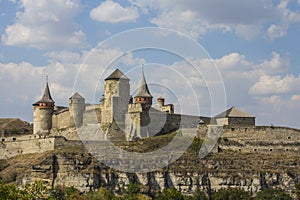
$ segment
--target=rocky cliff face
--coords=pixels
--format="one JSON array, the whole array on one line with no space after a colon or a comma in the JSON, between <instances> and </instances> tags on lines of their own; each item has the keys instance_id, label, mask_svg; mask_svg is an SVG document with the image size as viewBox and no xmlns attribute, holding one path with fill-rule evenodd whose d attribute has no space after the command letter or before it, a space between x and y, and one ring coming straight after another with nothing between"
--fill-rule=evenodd
<instances>
[{"instance_id":1,"label":"rocky cliff face","mask_svg":"<svg viewBox=\"0 0 300 200\"><path fill-rule=\"evenodd\" d=\"M203 160L187 161L184 156L167 168L157 171L149 173L129 173L119 172L99 163L89 154L85 152L76 150L69 151L51 151L38 156L18 156L18 164L12 159L8 161L8 165L5 169L1 171L0 176L10 173L16 173L16 181L20 185L32 182L36 180L41 180L51 186L61 185L68 186L73 186L84 192L96 189L103 185L117 193L128 186L130 182L141 183L144 192L150 193L154 193L165 188L173 187L186 194L191 193L198 189L203 190L209 194L213 190L217 190L221 188L233 187L242 188L253 193L266 188L281 188L291 194L295 192L295 185L299 179L299 159L297 158L294 163L290 163L294 167L288 167L284 169L280 167L275 170L271 168L272 162L258 166L258 162L252 162L252 166L245 168L242 162L238 164L238 159L248 160L245 155L231 159L223 152L217 155L211 155ZM190 165L192 161L195 166L189 168L184 165ZM215 161L216 158L224 157L222 161ZM22 162L23 158L27 160ZM266 155L267 159L271 158ZM285 161L289 162L289 158Z\"/></svg>"},{"instance_id":2,"label":"rocky cliff face","mask_svg":"<svg viewBox=\"0 0 300 200\"><path fill-rule=\"evenodd\" d=\"M88 153L76 136L75 130L67 130L56 133L54 150L40 153L19 155L0 163L0 177L5 183L14 181L21 186L39 179L53 187L58 185L73 186L84 192L97 189L102 185L118 193L128 186L132 182L142 184L142 191L146 193L155 193L165 188L174 187L183 193L188 194L198 189L202 190L209 194L214 190L230 187L242 188L253 193L266 188L280 188L294 196L295 190L295 185L299 183L300 174L299 131L288 129L264 128L250 127L236 128L227 128L220 139L215 152L210 154L203 159L199 158L198 154L202 140L198 140L177 160L166 168L149 173L126 173L112 169L100 163ZM169 143L175 134L155 137L136 141L132 143L124 141L116 144L125 150L139 152L150 152ZM101 145L100 151L112 152L106 147Z\"/></svg>"}]
</instances>

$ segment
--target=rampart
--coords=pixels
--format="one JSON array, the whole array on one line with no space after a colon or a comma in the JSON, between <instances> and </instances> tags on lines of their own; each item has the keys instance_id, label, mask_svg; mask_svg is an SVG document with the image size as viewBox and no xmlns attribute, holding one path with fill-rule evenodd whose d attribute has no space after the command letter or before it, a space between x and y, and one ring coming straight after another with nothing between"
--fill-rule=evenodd
<instances>
[{"instance_id":1,"label":"rampart","mask_svg":"<svg viewBox=\"0 0 300 200\"><path fill-rule=\"evenodd\" d=\"M225 126L221 137L219 140L219 150L225 149L229 149L237 151L250 152L257 152L261 151L268 152L283 152L287 153L292 152L300 152L300 130L291 128L284 127L262 126Z\"/></svg>"},{"instance_id":2,"label":"rampart","mask_svg":"<svg viewBox=\"0 0 300 200\"><path fill-rule=\"evenodd\" d=\"M37 135L24 135L26 136L10 137L6 137L1 139L0 146L0 159L4 159L16 156L21 154L40 153L51 150L54 150L55 138L53 137L47 137L45 136L41 137Z\"/></svg>"}]
</instances>

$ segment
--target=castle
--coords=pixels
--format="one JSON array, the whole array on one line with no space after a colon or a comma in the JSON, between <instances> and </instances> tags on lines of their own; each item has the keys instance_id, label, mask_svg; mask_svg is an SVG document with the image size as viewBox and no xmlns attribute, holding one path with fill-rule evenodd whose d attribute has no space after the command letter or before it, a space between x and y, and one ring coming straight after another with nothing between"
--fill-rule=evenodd
<instances>
[{"instance_id":1,"label":"castle","mask_svg":"<svg viewBox=\"0 0 300 200\"><path fill-rule=\"evenodd\" d=\"M51 96L49 86L47 82L41 99L33 104L34 110L34 134L42 135L49 134L51 130L58 130L73 127L79 127L85 124L89 123L88 110L94 108L102 129L106 132L113 123L123 130L127 140L130 140L137 137L142 138L149 137L154 135L165 134L177 130L181 127L194 128L200 123L209 124L219 124L223 123L226 125L232 124L239 125L255 125L255 117L233 107L213 118L200 116L192 116L174 113L174 104L169 104L165 105L165 99L160 96L157 100L158 103L156 107L152 107L153 97L151 94L143 71L140 83L137 92L133 98L130 94L130 79L123 74L119 69L117 69L105 79L104 90L104 94L100 104L92 105L85 104L85 99L77 92L69 98L69 107L55 106L55 102Z\"/></svg>"},{"instance_id":2,"label":"castle","mask_svg":"<svg viewBox=\"0 0 300 200\"><path fill-rule=\"evenodd\" d=\"M300 130L285 127L263 126L255 126L255 117L233 107L213 117L193 116L176 114L172 104L165 104L165 100L161 97L157 98L157 104L153 106L153 97L147 84L144 73L142 73L141 80L136 94L131 98L130 91L130 80L117 68L113 73L104 80L104 94L99 104L90 105L86 103L84 98L77 92L69 97L69 107L57 106L51 95L47 80L41 99L33 104L34 113L33 134L10 135L2 134L0 145L0 159L5 159L24 154L31 154L45 156L39 153L50 152L48 159L29 165L30 170L26 175L18 176L17 181L19 185L29 183L35 180L42 180L53 185L60 185L73 186L83 192L87 192L105 182L104 184L112 182L117 183L112 189L116 190L132 181L126 172L108 172L104 170L86 170L88 165L93 162L87 162L82 154L71 157L64 153L59 154L60 150L65 149L69 152L81 147L84 141L78 137L78 129L89 127L93 123L99 123L109 139L109 134L115 132L116 136L111 139L120 139L131 140L135 138L143 138L171 132L180 128L197 128L197 137L208 143L207 136L217 125L224 125L217 142L211 150L213 154L219 156L220 160L212 161L203 159L180 162L176 161L173 166L187 166L182 173L177 169L169 173L159 171L145 175L139 174L134 174L134 179L143 184L155 183L160 189L170 187L164 183L170 182L177 189L189 194L199 188L199 182L208 188L217 189L224 187L235 187L256 192L263 189L266 185L270 187L281 187L291 193L299 175L293 175L293 170L297 170L300 138ZM267 171L246 173L237 170L237 174L231 174L234 170L230 167L244 167L247 171L254 163L258 163ZM101 160L101 163L111 163L130 166L134 162L130 156L124 163L105 155ZM106 141L100 141L97 145L97 152L112 153L108 147ZM154 162L165 163L168 155L163 154ZM270 174L265 167L266 165L273 166ZM208 173L201 172L201 169L213 170ZM178 149L170 150L170 154L177 153ZM240 154L241 160L231 158ZM225 174L223 170L229 168L229 175ZM93 117L91 110L96 114L96 121ZM196 169L200 172L185 172ZM146 168L142 163L139 168ZM268 159L275 157L275 161ZM195 166L191 170L189 166ZM225 155L226 159L220 158Z\"/></svg>"}]
</instances>

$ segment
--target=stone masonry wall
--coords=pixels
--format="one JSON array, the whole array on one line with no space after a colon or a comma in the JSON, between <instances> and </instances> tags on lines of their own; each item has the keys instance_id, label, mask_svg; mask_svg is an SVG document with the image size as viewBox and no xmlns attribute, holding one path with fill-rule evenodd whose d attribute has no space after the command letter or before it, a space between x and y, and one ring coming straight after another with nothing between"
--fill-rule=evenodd
<instances>
[{"instance_id":1,"label":"stone masonry wall","mask_svg":"<svg viewBox=\"0 0 300 200\"><path fill-rule=\"evenodd\" d=\"M35 139L33 135L32 136L20 137L17 138L13 137L6 138L2 138L2 142L0 142L0 159L4 159L8 158L22 154L37 153L41 153L50 150L54 150L55 140L55 138L51 137L38 137L38 135Z\"/></svg>"}]
</instances>

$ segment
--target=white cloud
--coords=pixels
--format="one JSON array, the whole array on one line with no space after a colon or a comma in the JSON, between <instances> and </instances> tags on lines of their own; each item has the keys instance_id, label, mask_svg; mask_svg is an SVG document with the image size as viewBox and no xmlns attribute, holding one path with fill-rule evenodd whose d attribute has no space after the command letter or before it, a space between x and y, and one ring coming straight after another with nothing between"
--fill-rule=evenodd
<instances>
[{"instance_id":1,"label":"white cloud","mask_svg":"<svg viewBox=\"0 0 300 200\"><path fill-rule=\"evenodd\" d=\"M179 11L173 10L175 11L167 11L163 12L158 16L157 17L150 20L150 22L157 25L161 27L170 28L175 28L179 31L184 33L194 38L198 38L199 36L204 34L206 31L205 27L200 24L196 23L194 23L192 27L191 25L191 21L192 22L198 21L196 19L196 13L192 11L188 10L184 11Z\"/></svg>"},{"instance_id":2,"label":"white cloud","mask_svg":"<svg viewBox=\"0 0 300 200\"><path fill-rule=\"evenodd\" d=\"M273 40L277 38L284 37L282 36L286 35L287 31L285 27L284 29L284 27L272 24L267 30L267 34L270 39Z\"/></svg>"},{"instance_id":3,"label":"white cloud","mask_svg":"<svg viewBox=\"0 0 300 200\"><path fill-rule=\"evenodd\" d=\"M123 7L118 3L111 0L107 0L103 2L99 5L99 6L91 10L90 15L90 17L94 20L102 22L112 23L129 22L135 22L139 15L137 8L133 7Z\"/></svg>"},{"instance_id":4,"label":"white cloud","mask_svg":"<svg viewBox=\"0 0 300 200\"><path fill-rule=\"evenodd\" d=\"M272 40L282 37L286 35L290 26L295 23L299 23L300 21L300 13L298 12L294 12L289 9L288 6L289 1L287 0L283 0L278 4L277 9L280 14L279 23L277 24L272 24L268 27L267 32L267 36Z\"/></svg>"},{"instance_id":5,"label":"white cloud","mask_svg":"<svg viewBox=\"0 0 300 200\"><path fill-rule=\"evenodd\" d=\"M78 48L86 46L86 37L82 30L75 27L73 19L79 12L81 8L80 1L78 0L69 0L67 1L63 0L49 1L19 0L20 11L16 13L15 23L7 26L4 33L1 38L4 44L14 46L23 46L44 49L56 49L72 47L76 47Z\"/></svg>"},{"instance_id":6,"label":"white cloud","mask_svg":"<svg viewBox=\"0 0 300 200\"><path fill-rule=\"evenodd\" d=\"M266 106L267 105L271 107L273 109L270 111L275 112L280 112L281 110L282 101L280 96L276 95L273 95L268 97L264 97L260 100L260 104L263 106Z\"/></svg>"},{"instance_id":7,"label":"white cloud","mask_svg":"<svg viewBox=\"0 0 300 200\"><path fill-rule=\"evenodd\" d=\"M235 52L236 53L231 53L222 57L223 58L217 59L215 61L216 63L218 67L219 67L223 70L234 69L234 71L238 70L239 71L245 71L249 69L253 64L246 60L245 56Z\"/></svg>"},{"instance_id":8,"label":"white cloud","mask_svg":"<svg viewBox=\"0 0 300 200\"><path fill-rule=\"evenodd\" d=\"M258 64L255 66L256 70L260 71L260 74L276 74L284 72L289 68L289 58L287 57L282 57L279 53L275 52L272 52L272 58L269 60L264 60L259 64Z\"/></svg>"},{"instance_id":9,"label":"white cloud","mask_svg":"<svg viewBox=\"0 0 300 200\"><path fill-rule=\"evenodd\" d=\"M259 81L254 84L249 90L250 94L258 95L279 94L284 94L294 92L298 90L299 91L300 91L299 87L300 83L300 76L298 77L294 77L294 75L288 75L284 77L278 76L276 76L262 75L259 80Z\"/></svg>"},{"instance_id":10,"label":"white cloud","mask_svg":"<svg viewBox=\"0 0 300 200\"><path fill-rule=\"evenodd\" d=\"M133 5L138 6L144 13L148 13L151 10L155 10L158 14L149 21L158 26L172 28L187 33L192 37L197 38L211 30L218 30L235 32L238 35L246 39L251 39L258 36L267 36L272 39L284 36L292 23L299 23L299 14L290 10L287 6L289 2L285 0L279 2L275 2L270 0L246 1L233 0L225 1L219 1L215 0L209 1L190 0L186 1L172 0L159 1L159 2L151 0L129 0Z\"/></svg>"},{"instance_id":11,"label":"white cloud","mask_svg":"<svg viewBox=\"0 0 300 200\"><path fill-rule=\"evenodd\" d=\"M76 63L81 62L81 55L78 53L68 51L64 50L65 51L56 51L48 52L45 54L44 55L50 58L50 62L59 62L66 63L64 62L71 63Z\"/></svg>"}]
</instances>

